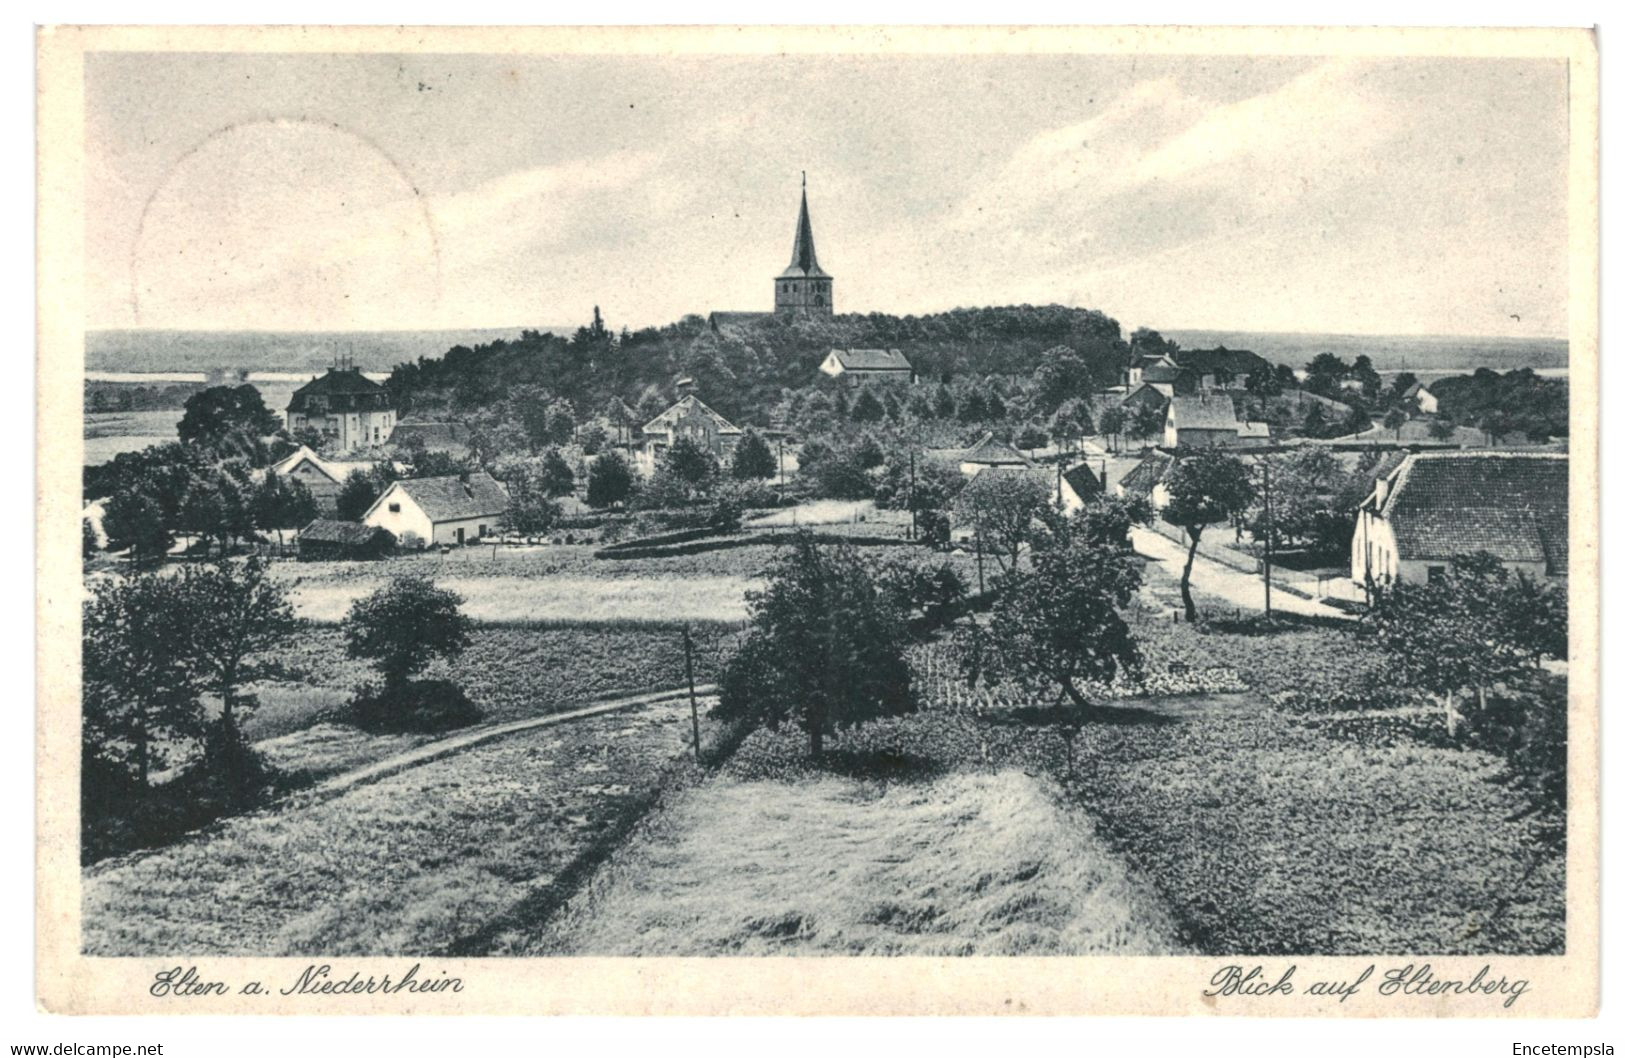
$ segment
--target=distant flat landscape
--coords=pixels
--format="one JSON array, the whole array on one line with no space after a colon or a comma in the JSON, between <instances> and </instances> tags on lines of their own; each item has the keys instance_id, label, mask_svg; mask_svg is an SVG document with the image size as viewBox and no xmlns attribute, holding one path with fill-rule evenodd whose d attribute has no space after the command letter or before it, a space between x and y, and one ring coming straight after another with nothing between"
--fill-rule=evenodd
<instances>
[{"instance_id":1,"label":"distant flat landscape","mask_svg":"<svg viewBox=\"0 0 1625 1058\"><path fill-rule=\"evenodd\" d=\"M93 330L86 333L85 367L86 371L142 374L202 372L212 368L244 368L258 372L317 372L332 364L337 356L346 356L365 371L388 372L399 363L440 356L458 344L470 346L502 339L516 339L525 328L571 336L578 325L553 325L455 330L322 332L139 330Z\"/></svg>"},{"instance_id":2,"label":"distant flat landscape","mask_svg":"<svg viewBox=\"0 0 1625 1058\"><path fill-rule=\"evenodd\" d=\"M1361 354L1369 356L1375 369L1384 372L1410 371L1420 376L1467 373L1483 366L1499 371L1530 367L1544 374L1566 372L1569 362L1568 339L1543 337L1396 335L1362 335L1169 329L1160 333L1189 349L1229 348L1250 350L1271 361L1301 367L1319 353L1330 353L1350 362Z\"/></svg>"}]
</instances>

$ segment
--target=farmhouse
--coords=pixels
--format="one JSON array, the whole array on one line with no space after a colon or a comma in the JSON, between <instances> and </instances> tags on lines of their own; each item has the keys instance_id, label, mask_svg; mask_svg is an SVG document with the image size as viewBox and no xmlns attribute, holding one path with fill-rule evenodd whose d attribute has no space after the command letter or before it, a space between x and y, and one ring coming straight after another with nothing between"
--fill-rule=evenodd
<instances>
[{"instance_id":1,"label":"farmhouse","mask_svg":"<svg viewBox=\"0 0 1625 1058\"><path fill-rule=\"evenodd\" d=\"M875 381L911 384L917 379L910 363L900 351L895 349L832 349L820 365L820 371L833 378L852 383Z\"/></svg>"},{"instance_id":2,"label":"farmhouse","mask_svg":"<svg viewBox=\"0 0 1625 1058\"><path fill-rule=\"evenodd\" d=\"M661 453L667 450L680 438L688 439L720 461L725 461L742 435L742 430L713 410L690 392L691 380L683 379L678 382L679 400L659 415L644 425L641 432L642 444L638 454L639 465L647 473L652 473Z\"/></svg>"},{"instance_id":3,"label":"farmhouse","mask_svg":"<svg viewBox=\"0 0 1625 1058\"><path fill-rule=\"evenodd\" d=\"M482 470L468 475L401 480L392 483L365 514L362 521L368 525L388 529L403 545L414 539L429 544L463 544L484 537L496 529L508 506L508 495L503 485Z\"/></svg>"},{"instance_id":4,"label":"farmhouse","mask_svg":"<svg viewBox=\"0 0 1625 1058\"><path fill-rule=\"evenodd\" d=\"M1438 411L1438 401L1435 395L1419 381L1415 381L1407 388L1402 395L1403 400L1415 402L1418 410L1425 415L1436 415Z\"/></svg>"},{"instance_id":5,"label":"farmhouse","mask_svg":"<svg viewBox=\"0 0 1625 1058\"><path fill-rule=\"evenodd\" d=\"M937 459L958 464L961 473L968 477L973 477L984 470L994 468L1028 468L1033 466L1033 461L1006 442L995 439L989 431L970 447L963 449L939 449L927 454Z\"/></svg>"},{"instance_id":6,"label":"farmhouse","mask_svg":"<svg viewBox=\"0 0 1625 1058\"><path fill-rule=\"evenodd\" d=\"M369 462L350 462L324 459L307 446L300 446L296 451L270 467L269 471L284 479L300 481L306 486L320 509L331 512L336 508L336 496L351 473L371 471L373 464Z\"/></svg>"},{"instance_id":7,"label":"farmhouse","mask_svg":"<svg viewBox=\"0 0 1625 1058\"><path fill-rule=\"evenodd\" d=\"M1538 578L1566 577L1568 558L1568 463L1566 454L1527 452L1428 452L1411 454L1379 480L1359 509L1351 556L1351 575L1355 582L1424 581L1446 571L1453 556L1485 550L1509 566Z\"/></svg>"},{"instance_id":8,"label":"farmhouse","mask_svg":"<svg viewBox=\"0 0 1625 1058\"><path fill-rule=\"evenodd\" d=\"M390 439L396 420L396 410L392 399L384 386L364 376L357 367L335 367L295 391L285 412L285 425L290 434L312 428L344 449L383 444Z\"/></svg>"},{"instance_id":9,"label":"farmhouse","mask_svg":"<svg viewBox=\"0 0 1625 1058\"><path fill-rule=\"evenodd\" d=\"M298 561L349 560L375 559L387 556L395 547L395 537L386 529L352 521L317 519L301 530L298 540Z\"/></svg>"},{"instance_id":10,"label":"farmhouse","mask_svg":"<svg viewBox=\"0 0 1625 1058\"><path fill-rule=\"evenodd\" d=\"M1164 427L1164 447L1209 447L1237 443L1240 425L1236 417L1233 401L1228 395L1209 393L1198 396L1176 396L1170 400Z\"/></svg>"},{"instance_id":11,"label":"farmhouse","mask_svg":"<svg viewBox=\"0 0 1625 1058\"><path fill-rule=\"evenodd\" d=\"M1063 513L1070 514L1082 509L1086 504L1103 494L1105 490L1103 479L1095 474L1087 464L1080 463L1059 475L1056 489L1055 504Z\"/></svg>"},{"instance_id":12,"label":"farmhouse","mask_svg":"<svg viewBox=\"0 0 1625 1058\"><path fill-rule=\"evenodd\" d=\"M1167 473L1174 463L1174 457L1167 453L1153 449L1133 468L1118 481L1113 490L1117 496L1127 498L1143 498L1149 500L1154 509L1160 510L1167 503L1167 492L1162 483Z\"/></svg>"}]
</instances>

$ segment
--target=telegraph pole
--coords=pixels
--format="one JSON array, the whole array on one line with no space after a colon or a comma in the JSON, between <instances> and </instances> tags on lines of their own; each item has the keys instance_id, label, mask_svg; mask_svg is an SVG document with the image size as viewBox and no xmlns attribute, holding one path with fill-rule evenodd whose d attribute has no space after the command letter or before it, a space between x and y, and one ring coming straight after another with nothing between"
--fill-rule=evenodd
<instances>
[{"instance_id":1,"label":"telegraph pole","mask_svg":"<svg viewBox=\"0 0 1625 1058\"><path fill-rule=\"evenodd\" d=\"M1264 475L1265 531L1263 572L1264 576L1264 595L1266 624L1271 621L1271 569L1273 526L1271 496L1270 458L1266 456L1262 459Z\"/></svg>"},{"instance_id":2,"label":"telegraph pole","mask_svg":"<svg viewBox=\"0 0 1625 1058\"><path fill-rule=\"evenodd\" d=\"M691 705L691 713L695 759L698 765L701 761L700 732L697 709L697 698L695 690L693 667L693 649L689 625L685 623L683 630L686 674Z\"/></svg>"}]
</instances>

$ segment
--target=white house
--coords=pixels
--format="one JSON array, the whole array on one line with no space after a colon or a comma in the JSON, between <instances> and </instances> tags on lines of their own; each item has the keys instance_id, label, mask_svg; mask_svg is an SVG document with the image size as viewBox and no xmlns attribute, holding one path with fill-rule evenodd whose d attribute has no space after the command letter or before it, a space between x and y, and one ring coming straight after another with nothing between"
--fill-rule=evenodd
<instances>
[{"instance_id":1,"label":"white house","mask_svg":"<svg viewBox=\"0 0 1625 1058\"><path fill-rule=\"evenodd\" d=\"M733 449L743 435L743 431L712 409L691 392L691 380L683 379L678 382L679 400L641 428L641 444L637 452L637 464L644 473L653 473L661 455L680 439L687 439L723 463L730 457Z\"/></svg>"},{"instance_id":2,"label":"white house","mask_svg":"<svg viewBox=\"0 0 1625 1058\"><path fill-rule=\"evenodd\" d=\"M912 365L898 349L832 349L820 365L820 371L831 377L853 382L872 381L888 381L912 383L915 378Z\"/></svg>"},{"instance_id":3,"label":"white house","mask_svg":"<svg viewBox=\"0 0 1625 1058\"><path fill-rule=\"evenodd\" d=\"M435 545L468 543L495 532L508 506L508 495L503 485L482 470L468 475L401 480L391 484L363 516L362 523L387 529L405 546L412 539Z\"/></svg>"},{"instance_id":4,"label":"white house","mask_svg":"<svg viewBox=\"0 0 1625 1058\"><path fill-rule=\"evenodd\" d=\"M1529 452L1420 452L1411 454L1378 481L1359 509L1351 553L1351 578L1356 582L1425 581L1446 571L1454 556L1481 551L1488 552L1509 566L1537 578L1566 577L1568 560L1568 461L1565 453Z\"/></svg>"},{"instance_id":5,"label":"white house","mask_svg":"<svg viewBox=\"0 0 1625 1058\"><path fill-rule=\"evenodd\" d=\"M294 391L284 415L286 428L291 435L303 429L314 429L342 449L380 445L389 441L397 418L396 409L387 389L354 367L336 367Z\"/></svg>"},{"instance_id":6,"label":"white house","mask_svg":"<svg viewBox=\"0 0 1625 1058\"><path fill-rule=\"evenodd\" d=\"M325 459L303 444L296 451L270 467L269 471L284 479L301 481L321 508L330 511L335 507L337 494L351 473L372 470L372 462L353 462Z\"/></svg>"},{"instance_id":7,"label":"white house","mask_svg":"<svg viewBox=\"0 0 1625 1058\"><path fill-rule=\"evenodd\" d=\"M1436 415L1438 411L1438 399L1418 380L1412 383L1403 394L1403 399L1415 401L1418 409L1423 415Z\"/></svg>"}]
</instances>

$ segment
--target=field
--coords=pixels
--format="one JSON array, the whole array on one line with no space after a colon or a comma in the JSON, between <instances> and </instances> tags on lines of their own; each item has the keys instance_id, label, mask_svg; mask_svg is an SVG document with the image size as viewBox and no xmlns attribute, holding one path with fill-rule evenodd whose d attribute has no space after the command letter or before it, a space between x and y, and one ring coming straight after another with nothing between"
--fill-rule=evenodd
<instances>
[{"instance_id":1,"label":"field","mask_svg":"<svg viewBox=\"0 0 1625 1058\"><path fill-rule=\"evenodd\" d=\"M394 775L327 800L294 803L228 820L167 849L106 861L86 870L83 899L83 951L90 955L191 957L210 955L382 955L436 952L475 933L504 913L546 894L584 856L590 856L642 813L673 772L693 769L681 759L688 730L687 705L665 704L598 716L515 736Z\"/></svg>"},{"instance_id":2,"label":"field","mask_svg":"<svg viewBox=\"0 0 1625 1058\"><path fill-rule=\"evenodd\" d=\"M453 663L438 662L426 675L456 681L482 709L485 722L496 723L568 710L599 699L682 686L685 676L681 629L649 622L629 625L476 628L471 648ZM367 764L427 740L425 736L371 735L336 721L335 714L361 685L377 678L365 664L345 657L342 634L336 628L306 627L291 639L282 657L287 679L250 686L262 704L244 721L245 732L276 767L314 779ZM735 633L726 626L698 624L692 628L697 683L713 681Z\"/></svg>"},{"instance_id":3,"label":"field","mask_svg":"<svg viewBox=\"0 0 1625 1058\"><path fill-rule=\"evenodd\" d=\"M183 413L177 409L85 413L83 426L85 465L94 465L110 461L119 454L177 440L176 427Z\"/></svg>"},{"instance_id":4,"label":"field","mask_svg":"<svg viewBox=\"0 0 1625 1058\"><path fill-rule=\"evenodd\" d=\"M1126 872L1077 811L1059 806L1042 782L1015 769L989 774L958 773L916 782L878 782L829 774L794 782L723 777L692 790L647 825L563 916L537 939L518 942L510 954L626 956L809 955L1150 955L1175 953L1174 927L1154 892Z\"/></svg>"}]
</instances>

